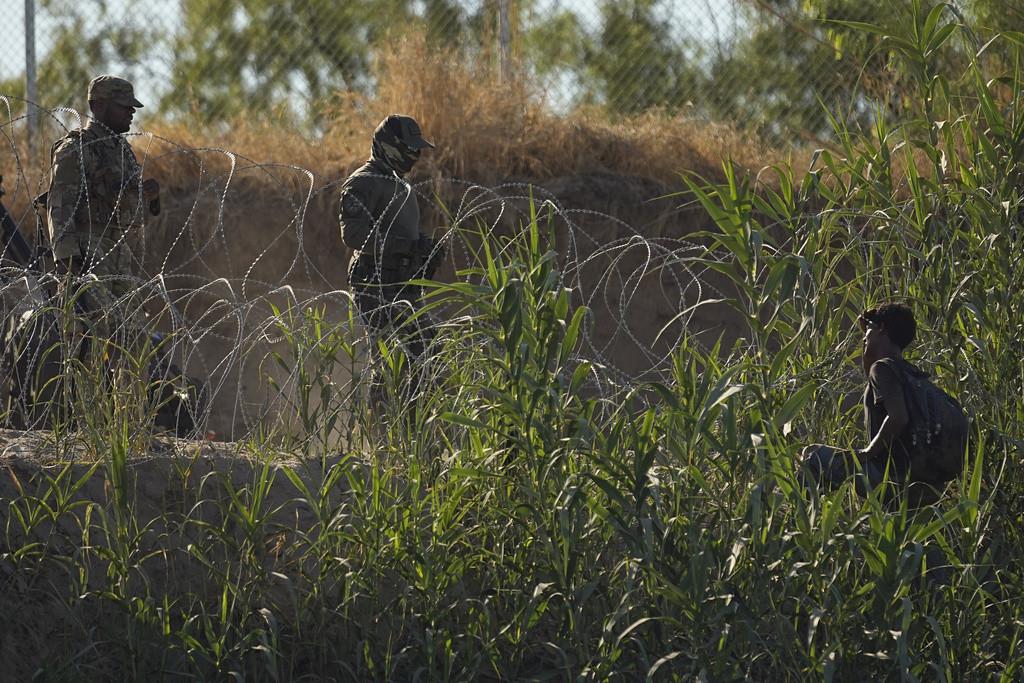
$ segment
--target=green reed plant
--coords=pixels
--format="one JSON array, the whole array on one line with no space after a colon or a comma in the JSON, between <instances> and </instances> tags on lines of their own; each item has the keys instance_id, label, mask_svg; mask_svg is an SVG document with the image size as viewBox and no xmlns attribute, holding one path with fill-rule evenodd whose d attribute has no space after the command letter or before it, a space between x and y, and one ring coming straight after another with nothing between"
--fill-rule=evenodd
<instances>
[{"instance_id":1,"label":"green reed plant","mask_svg":"<svg viewBox=\"0 0 1024 683\"><path fill-rule=\"evenodd\" d=\"M352 316L339 322L328 319L326 305L310 306L299 311L295 305L281 310L271 302L275 331L282 336L285 352L270 351L281 380L269 371L266 379L277 392L284 408L280 411L284 423L283 429L300 444L305 454L324 453L336 447L340 440L346 442L352 439L355 425L353 411L345 410L350 397L342 393L336 380L338 373L344 371L356 378L357 354L353 335L348 332L353 326ZM291 450L295 444L285 442L284 449ZM299 421L297 425L288 424L293 416Z\"/></svg>"},{"instance_id":2,"label":"green reed plant","mask_svg":"<svg viewBox=\"0 0 1024 683\"><path fill-rule=\"evenodd\" d=\"M111 483L109 501L85 504L76 497L91 481L62 474L6 503L0 568L63 597L62 646L82 640L84 656L56 655L48 671L71 677L101 670L207 679L284 680L1016 680L1022 669L1022 418L1020 230L1020 79L1016 70L991 75L989 61L950 62L942 57L949 40L974 40L949 6L914 4L915 20L889 41L895 63L917 79L909 115L853 131L836 119L836 145L816 153L808 169L779 165L752 175L727 162L722 184L684 175L684 191L715 223L699 236L709 251L687 262L713 270L743 329L735 342L704 344L697 330L683 335L658 381L630 382L582 352L595 321L562 276L556 224L546 205L532 207L520 230L497 234L482 226L459 228L472 262L453 283L424 281L428 313L449 321L438 330L421 393L401 419L377 419L359 393L342 394L330 378L362 352L352 326L335 326L318 307L276 310L273 326L282 339L275 360L292 383L278 385L294 413L246 446L253 456L244 477L193 473L200 459L180 462L169 485L179 496L153 521L142 519L126 461L146 445L145 412L128 380L144 363L128 364L107 395L88 394L98 413L85 420L88 445L104 464L87 472ZM915 508L875 492L862 499L850 484L822 496L805 490L797 476L795 454L811 440L860 446L858 312L892 296L909 301L922 321L914 358L969 406L974 435L961 476L935 505ZM410 366L401 349L381 348L387 390L396 398ZM47 537L49 525L71 514L82 515L71 537ZM115 611L120 616L89 632L80 624ZM24 605L9 591L0 593L0 606Z\"/></svg>"},{"instance_id":3,"label":"green reed plant","mask_svg":"<svg viewBox=\"0 0 1024 683\"><path fill-rule=\"evenodd\" d=\"M957 388L977 413L978 449L969 454L956 505L948 509L894 512L870 497L850 532L860 543L850 549L863 569L861 595L871 600L855 611L898 634L886 647L886 659L897 664L907 677L930 671L953 679L967 670L955 663L966 654L940 632L937 609L990 610L993 604L971 587L994 560L989 524L995 520L995 474L1015 451L1016 438L989 432L993 424L1006 425L1006 411L1015 412L1019 400L999 390L1019 391L1019 359L992 363L992 348L970 339L977 333L1014 339L1014 333L996 333L1003 319L982 331L962 320L1008 306L1011 321L1017 318L1018 297L990 298L1005 282L1016 275L1007 258L1017 246L1007 239L1010 195L991 191L1020 170L985 150L1006 128L1001 118L1014 119L1013 104L997 117L993 94L973 63L959 85L958 100L935 101L933 83L921 83L926 113L947 106L941 121L909 121L892 128L881 123L864 135L840 128L840 155L826 150L815 158L816 166L798 181L784 168L774 187L760 187L727 168L727 183L712 187L688 179L690 189L721 230L710 236L732 256L717 267L734 281L738 308L747 315L753 357L767 346L773 363L767 368L741 362L759 378L750 394L771 390L771 382L809 370L808 362L841 365L847 358L815 347L817 339L840 340L862 305L894 296L909 298L937 323L921 335L924 357L945 360L936 367L941 380L957 379ZM759 421L751 431L765 433L767 450L794 448L771 436L771 426L782 427L812 399L828 393L808 389L807 376L791 385L786 399L763 393L746 413ZM802 530L802 554L811 558L823 552L842 514L834 501L824 500L819 513L812 509L793 518ZM915 592L923 567L935 563L963 569L939 597ZM805 285L799 276L779 307L760 308L786 279L787 262L807 257L800 271L813 273ZM921 50L934 50L958 28L952 24L938 37L920 40L918 52L901 43L904 57L924 64ZM820 673L845 671L838 662L858 657L846 646L833 652ZM986 381L961 369L979 363L1008 374ZM833 441L840 414L809 421ZM884 632L866 627L850 639L865 646ZM942 648L939 664L929 664L919 653L922 646ZM933 12L921 27L922 35L936 28L939 14ZM956 172L964 158L972 160L970 173ZM807 564L826 577L827 569L814 560ZM932 624L925 632L913 632L912 624ZM1002 647L1016 648L1004 636L995 637ZM979 103L959 116L954 108ZM792 498L793 511L800 513L803 504ZM825 615L812 620L818 632ZM803 246L814 243L814 251L801 253ZM802 198L796 188L813 190ZM920 157L937 163L920 166ZM778 415L771 425L764 416ZM820 374L836 377L835 369Z\"/></svg>"}]
</instances>

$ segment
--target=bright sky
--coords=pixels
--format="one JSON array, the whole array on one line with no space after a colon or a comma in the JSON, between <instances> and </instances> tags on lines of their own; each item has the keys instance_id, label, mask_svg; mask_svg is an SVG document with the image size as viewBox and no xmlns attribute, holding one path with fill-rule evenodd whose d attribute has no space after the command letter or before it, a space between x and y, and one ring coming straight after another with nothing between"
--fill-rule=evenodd
<instances>
[{"instance_id":1,"label":"bright sky","mask_svg":"<svg viewBox=\"0 0 1024 683\"><path fill-rule=\"evenodd\" d=\"M666 0L664 4L665 18L683 36L697 37L710 43L727 39L733 32L737 23L735 8L736 0ZM25 67L25 0L0 0L0 80L21 76ZM127 23L149 22L151 26L166 27L169 35L177 23L180 0L106 0L111 15ZM137 94L143 102L155 101L162 82L166 76L170 61L167 54L156 55L145 63L137 65L135 71L144 75L135 82ZM599 0L540 0L538 8L559 7L572 9L593 29L599 21ZM35 0L36 9L37 60L41 60L52 46L47 37L53 32L54 23L43 9L41 0ZM89 10L97 13L100 4L97 0L78 0ZM483 0L462 0L468 5L476 6ZM145 8L144 16L137 10L141 7Z\"/></svg>"}]
</instances>

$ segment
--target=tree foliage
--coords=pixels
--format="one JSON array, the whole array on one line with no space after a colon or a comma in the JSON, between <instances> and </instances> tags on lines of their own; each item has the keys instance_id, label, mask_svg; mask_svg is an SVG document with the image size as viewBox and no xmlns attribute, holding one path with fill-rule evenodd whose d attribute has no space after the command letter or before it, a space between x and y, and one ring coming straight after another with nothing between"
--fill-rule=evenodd
<instances>
[{"instance_id":1,"label":"tree foliage","mask_svg":"<svg viewBox=\"0 0 1024 683\"><path fill-rule=\"evenodd\" d=\"M752 120L756 113L776 131L801 130L817 137L830 132L829 114L840 117L852 124L867 123L877 115L896 116L921 104L908 94L909 83L923 75L909 70L924 68L933 71L971 61L995 33L1024 29L1024 2L1020 0L971 0L959 3L924 0L893 2L889 0L744 0L747 26L755 27L736 46L733 54L713 65L720 81L746 84L747 92L724 92L715 104L719 114L738 111L741 119ZM896 59L900 40L916 41L923 26L913 27L913 16L926 19L934 9L936 18L966 29L955 34L957 42L943 40L937 49L927 54L927 66ZM996 42L985 48L995 53L1005 48L1006 42ZM864 30L869 24L878 30Z\"/></svg>"},{"instance_id":2,"label":"tree foliage","mask_svg":"<svg viewBox=\"0 0 1024 683\"><path fill-rule=\"evenodd\" d=\"M593 0L596 12L590 15L573 6L529 0L510 0L514 55L519 73L560 107L597 103L616 113L630 114L656 107L753 124L772 136L828 136L833 115L854 123L871 121L880 102L882 111L898 112L914 102L904 95L907 65L893 58L893 35L904 35L914 2L879 0L732 0L730 8L738 17L734 31L719 36L716 44L697 27L680 25L674 0ZM40 99L44 105L81 105L84 85L97 72L115 70L130 77L154 76L138 67L160 58L171 61L156 109L165 115L194 117L206 122L226 121L247 112L279 109L315 124L326 102L338 92L365 92L373 89L374 55L408 31L425 31L431 45L461 51L467 59L497 61L498 0L345 0L181 0L179 25L163 32L144 16L151 0L103 1L43 0L41 7L57 26L52 48L40 63ZM931 59L968 61L994 31L1024 31L1024 0L971 0L958 4L919 0L924 15L937 6L948 19L967 21L981 33L974 43L945 44ZM1004 41L987 48L991 57L1006 59ZM0 83L5 93L20 94L21 84ZM860 29L867 22L885 29L885 35ZM709 2L708 11L726 11Z\"/></svg>"},{"instance_id":3,"label":"tree foliage","mask_svg":"<svg viewBox=\"0 0 1024 683\"><path fill-rule=\"evenodd\" d=\"M148 3L143 0L125 0L117 13L106 0L44 0L40 4L41 11L57 19L50 35L51 48L45 55L41 55L38 70L38 97L42 106L69 106L84 107L88 81L97 74L113 70L129 78L136 78L144 73L139 66L149 56L148 49L155 39L155 29L140 23L126 23L122 18L142 12ZM24 78L17 78L0 84L0 92L24 96Z\"/></svg>"},{"instance_id":4,"label":"tree foliage","mask_svg":"<svg viewBox=\"0 0 1024 683\"><path fill-rule=\"evenodd\" d=\"M635 113L656 106L678 109L697 97L704 79L686 43L673 34L668 20L658 16L658 10L665 4L655 0L634 0L630 2L611 2L603 4L601 10L601 26L596 32L584 35L584 99L603 103L616 112Z\"/></svg>"},{"instance_id":5,"label":"tree foliage","mask_svg":"<svg viewBox=\"0 0 1024 683\"><path fill-rule=\"evenodd\" d=\"M361 90L367 88L372 45L386 34L388 27L410 18L409 2L376 3L369 0L312 0L184 0L182 29L173 39L174 66L171 85L161 104L166 111L192 111L206 119L231 117L247 110L266 110L299 95L313 103L337 89Z\"/></svg>"}]
</instances>

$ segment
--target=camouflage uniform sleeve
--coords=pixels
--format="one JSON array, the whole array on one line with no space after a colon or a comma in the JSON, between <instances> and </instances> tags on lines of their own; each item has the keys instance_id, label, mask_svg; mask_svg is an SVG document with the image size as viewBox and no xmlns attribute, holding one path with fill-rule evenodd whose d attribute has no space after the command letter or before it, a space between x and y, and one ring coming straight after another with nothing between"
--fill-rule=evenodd
<instances>
[{"instance_id":1,"label":"camouflage uniform sleeve","mask_svg":"<svg viewBox=\"0 0 1024 683\"><path fill-rule=\"evenodd\" d=\"M123 148L124 172L126 176L121 189L121 222L124 227L144 227L147 206L143 196L142 185L142 170L131 147L127 142L123 142Z\"/></svg>"},{"instance_id":2,"label":"camouflage uniform sleeve","mask_svg":"<svg viewBox=\"0 0 1024 683\"><path fill-rule=\"evenodd\" d=\"M357 178L352 178L343 185L341 197L339 219L342 239L346 246L353 250L357 250L366 253L376 253L376 246L371 238L374 232L375 222L372 184L363 179Z\"/></svg>"},{"instance_id":3,"label":"camouflage uniform sleeve","mask_svg":"<svg viewBox=\"0 0 1024 683\"><path fill-rule=\"evenodd\" d=\"M55 145L52 155L52 166L47 198L47 219L50 242L54 257L62 260L80 254L75 216L82 195L82 166L80 142L77 138L69 138Z\"/></svg>"}]
</instances>

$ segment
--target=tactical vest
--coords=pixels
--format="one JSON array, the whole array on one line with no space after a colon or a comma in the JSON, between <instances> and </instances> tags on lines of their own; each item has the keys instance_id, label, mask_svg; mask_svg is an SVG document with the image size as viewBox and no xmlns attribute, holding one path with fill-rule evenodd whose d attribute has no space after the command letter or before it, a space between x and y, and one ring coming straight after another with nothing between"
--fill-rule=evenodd
<instances>
[{"instance_id":1,"label":"tactical vest","mask_svg":"<svg viewBox=\"0 0 1024 683\"><path fill-rule=\"evenodd\" d=\"M58 149L67 142L75 145L80 171L80 185L74 213L74 229L80 236L87 235L95 239L119 240L128 228L140 226L144 223L143 203L141 189L141 169L129 145L119 135L105 135L92 127L71 132L52 146L50 159L55 163Z\"/></svg>"}]
</instances>

